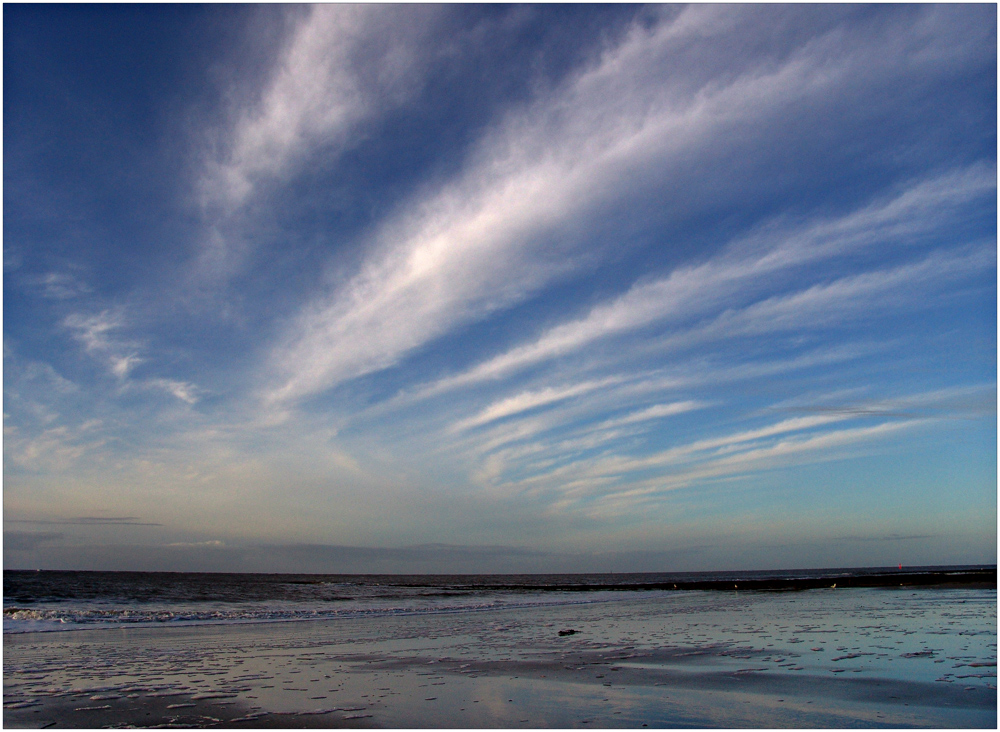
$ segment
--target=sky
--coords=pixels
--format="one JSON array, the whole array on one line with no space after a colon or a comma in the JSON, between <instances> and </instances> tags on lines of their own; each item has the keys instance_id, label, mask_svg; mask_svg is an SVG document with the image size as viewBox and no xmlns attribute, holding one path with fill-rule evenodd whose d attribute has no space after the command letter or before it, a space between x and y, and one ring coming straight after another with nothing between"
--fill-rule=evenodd
<instances>
[{"instance_id":1,"label":"sky","mask_svg":"<svg viewBox=\"0 0 1000 732\"><path fill-rule=\"evenodd\" d=\"M997 96L996 5L525 5L4 6L3 557L6 568L325 572L628 572L995 563L997 542Z\"/></svg>"}]
</instances>

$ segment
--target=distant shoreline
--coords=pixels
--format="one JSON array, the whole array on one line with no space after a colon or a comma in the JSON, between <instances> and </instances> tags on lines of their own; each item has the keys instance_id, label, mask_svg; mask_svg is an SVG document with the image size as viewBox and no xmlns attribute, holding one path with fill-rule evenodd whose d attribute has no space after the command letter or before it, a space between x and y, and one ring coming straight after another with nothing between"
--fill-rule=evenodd
<instances>
[{"instance_id":1,"label":"distant shoreline","mask_svg":"<svg viewBox=\"0 0 1000 732\"><path fill-rule=\"evenodd\" d=\"M188 577L251 578L298 585L322 584L333 578L365 584L384 584L405 587L443 587L484 591L525 591L568 592L681 590L723 591L732 590L787 591L829 588L854 588L936 586L956 585L966 587L993 588L997 586L997 566L966 566L917 567L905 569L847 568L804 570L776 570L735 572L621 573L472 574L273 573L192 572L4 569L7 576L72 575L83 577L158 577L166 579Z\"/></svg>"},{"instance_id":2,"label":"distant shoreline","mask_svg":"<svg viewBox=\"0 0 1000 732\"><path fill-rule=\"evenodd\" d=\"M710 579L669 582L592 584L554 584L537 587L547 591L631 591L654 590L752 591L787 591L832 588L855 588L936 586L957 585L964 587L997 588L997 569L993 569L917 572L894 572L857 575L839 574L811 577L775 578ZM522 585L477 585L483 589L504 590L524 587Z\"/></svg>"}]
</instances>

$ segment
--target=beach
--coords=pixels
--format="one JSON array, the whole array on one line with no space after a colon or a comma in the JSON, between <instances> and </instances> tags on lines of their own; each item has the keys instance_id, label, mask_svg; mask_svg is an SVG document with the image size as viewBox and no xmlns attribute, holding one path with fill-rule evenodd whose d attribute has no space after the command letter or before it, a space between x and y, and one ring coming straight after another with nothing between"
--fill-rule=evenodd
<instances>
[{"instance_id":1,"label":"beach","mask_svg":"<svg viewBox=\"0 0 1000 732\"><path fill-rule=\"evenodd\" d=\"M774 592L734 591L626 592L532 607L364 615L303 621L121 627L4 634L4 725L8 727L201 726L243 727L602 728L625 727L996 727L996 589L972 587L885 587Z\"/></svg>"}]
</instances>

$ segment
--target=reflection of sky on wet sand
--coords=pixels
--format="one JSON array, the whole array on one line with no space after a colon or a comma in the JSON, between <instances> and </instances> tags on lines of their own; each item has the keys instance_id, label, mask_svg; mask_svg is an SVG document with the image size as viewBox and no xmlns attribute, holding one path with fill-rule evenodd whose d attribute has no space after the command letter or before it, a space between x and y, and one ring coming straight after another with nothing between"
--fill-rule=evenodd
<instances>
[{"instance_id":1,"label":"reflection of sky on wet sand","mask_svg":"<svg viewBox=\"0 0 1000 732\"><path fill-rule=\"evenodd\" d=\"M995 667L967 666L982 661L995 661L996 599L975 591L949 590L949 595L929 597L925 591L875 589L844 591L816 591L785 595L770 602L758 595L743 603L734 599L731 605L702 609L681 629L671 623L670 634L654 633L648 636L651 640L680 640L696 649L692 654L649 662L635 662L635 666L663 666L677 670L697 668L701 671L749 672L750 668L771 672L856 673L911 681L995 680ZM776 602L781 604L780 620L774 613ZM716 646L709 650L700 647L705 643Z\"/></svg>"},{"instance_id":2,"label":"reflection of sky on wet sand","mask_svg":"<svg viewBox=\"0 0 1000 732\"><path fill-rule=\"evenodd\" d=\"M770 593L666 593L581 605L471 613L195 628L96 630L5 636L4 722L41 720L54 701L74 700L75 708L108 707L102 714L125 714L127 705L168 695L175 701L173 724L197 723L189 705L207 702L236 710L251 720L279 719L396 727L513 726L540 727L743 726L994 726L996 718L996 594L994 590L901 588ZM563 637L557 632L568 627L579 632Z\"/></svg>"}]
</instances>

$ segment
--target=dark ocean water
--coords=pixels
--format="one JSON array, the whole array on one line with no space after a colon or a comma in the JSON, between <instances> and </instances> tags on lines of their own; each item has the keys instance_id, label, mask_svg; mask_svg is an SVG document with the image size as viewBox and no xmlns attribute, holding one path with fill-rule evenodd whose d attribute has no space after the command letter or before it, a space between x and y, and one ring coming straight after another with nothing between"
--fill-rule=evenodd
<instances>
[{"instance_id":1,"label":"dark ocean water","mask_svg":"<svg viewBox=\"0 0 1000 732\"><path fill-rule=\"evenodd\" d=\"M922 585L949 583L994 585L996 581L996 566L958 566L950 567L874 568L688 573L505 575L312 575L142 572L4 571L4 633L135 625L267 622L378 615L477 611L503 608L611 602L633 595L682 591L787 590L827 587Z\"/></svg>"}]
</instances>

